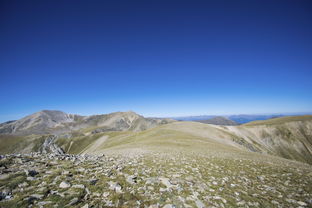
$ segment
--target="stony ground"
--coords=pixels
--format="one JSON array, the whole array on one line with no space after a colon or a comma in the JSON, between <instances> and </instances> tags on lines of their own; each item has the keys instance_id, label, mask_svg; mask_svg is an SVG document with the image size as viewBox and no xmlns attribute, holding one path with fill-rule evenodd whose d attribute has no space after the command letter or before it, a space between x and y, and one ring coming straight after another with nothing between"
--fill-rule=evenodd
<instances>
[{"instance_id":1,"label":"stony ground","mask_svg":"<svg viewBox=\"0 0 312 208\"><path fill-rule=\"evenodd\" d=\"M242 158L226 158L188 153L143 153L128 156L118 155L86 156L42 154L37 153L22 155L2 155L0 161L0 207L81 207L85 208L92 207L162 207L166 208L183 207L312 207L312 167L308 165L296 165L284 161L276 162L246 159Z\"/></svg>"}]
</instances>

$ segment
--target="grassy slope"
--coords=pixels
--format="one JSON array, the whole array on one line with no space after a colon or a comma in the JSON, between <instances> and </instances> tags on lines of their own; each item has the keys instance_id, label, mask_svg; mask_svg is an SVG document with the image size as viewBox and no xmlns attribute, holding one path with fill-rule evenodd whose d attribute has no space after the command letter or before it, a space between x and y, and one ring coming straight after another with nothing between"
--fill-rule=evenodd
<instances>
[{"instance_id":1,"label":"grassy slope","mask_svg":"<svg viewBox=\"0 0 312 208\"><path fill-rule=\"evenodd\" d=\"M0 135L0 154L19 153L35 151L38 151L39 148L44 141L45 136L36 136L34 135L28 136L22 137L24 136L1 135Z\"/></svg>"},{"instance_id":2,"label":"grassy slope","mask_svg":"<svg viewBox=\"0 0 312 208\"><path fill-rule=\"evenodd\" d=\"M249 122L250 123L243 124L243 126L247 126L262 125L272 125L283 124L288 122L292 122L301 121L301 122L306 121L312 121L312 115L305 115L303 116L289 116L277 118L265 120Z\"/></svg>"},{"instance_id":3,"label":"grassy slope","mask_svg":"<svg viewBox=\"0 0 312 208\"><path fill-rule=\"evenodd\" d=\"M95 154L105 152L112 151L128 152L133 150L138 151L188 151L201 152L205 154L213 153L222 155L235 153L235 154L244 152L253 151L267 153L285 158L304 162L312 164L312 138L311 134L312 126L312 116L298 116L294 117L286 117L254 122L236 127L232 126L225 127L206 124L202 124L197 122L176 122L163 125L154 128L139 132L126 131L122 132L107 132L87 135L91 128L79 130L75 133L73 138L60 138L55 142L60 146L68 153L74 154L85 153ZM0 153L25 152L36 151L45 138L38 136L19 137L1 135ZM95 150L90 151L88 148L104 135L108 135L108 139Z\"/></svg>"},{"instance_id":4,"label":"grassy slope","mask_svg":"<svg viewBox=\"0 0 312 208\"><path fill-rule=\"evenodd\" d=\"M109 137L103 145L99 146L96 152L98 153L109 150L121 150L130 151L131 149L152 150L150 151L161 150L168 151L176 150L199 151L208 151L223 150L221 151L240 150L236 148L229 135L224 135L221 130L212 127L208 125L192 122L176 122L140 132L132 133L134 132L112 132L107 134ZM210 138L210 137L214 138L219 136L219 140ZM93 151L88 153L94 153Z\"/></svg>"},{"instance_id":5,"label":"grassy slope","mask_svg":"<svg viewBox=\"0 0 312 208\"><path fill-rule=\"evenodd\" d=\"M234 128L228 127L228 129L246 140L250 140L258 144L262 151L289 159L300 161L312 164L312 116L293 116L291 117L286 117L271 119L264 121L257 121L253 122Z\"/></svg>"},{"instance_id":6,"label":"grassy slope","mask_svg":"<svg viewBox=\"0 0 312 208\"><path fill-rule=\"evenodd\" d=\"M50 190L58 190L59 183L64 180L69 180L73 184L84 184L93 193L109 192L108 199L121 207L135 207L138 200L142 201L142 206L160 203L161 207L168 203L182 206L181 197L192 207L196 207L196 200L192 199L195 194L206 206L223 207L249 207L279 207L299 207L298 202L304 202L312 197L311 180L311 166L278 157L246 151L244 147L236 144L232 137L238 139L245 135L245 140L250 143L254 142L265 150L276 145L289 144L307 137L311 131L311 121L291 122L270 126L259 125L234 127L222 127L192 122L176 122L140 132L108 132L66 139L60 139L56 142L71 153L87 152L91 154L104 153L134 153L136 157L122 157L111 155L104 161L96 161L84 162L78 165L86 169L80 173L76 165L69 161L59 161L58 165L51 165L52 173L41 180L29 181L35 189L19 192L13 200L0 205L4 207L11 207L25 202L24 198L34 193L38 193L37 188L44 179ZM177 188L173 188L169 191L161 182L146 183L152 179L158 180L159 177L164 177L177 182ZM63 207L70 202L71 198L48 195L44 200L58 203L59 207ZM88 152L88 148L104 135L109 137L96 151ZM109 189L108 181L115 181L122 185L123 193L117 193ZM80 208L83 204L95 205L103 203L103 198L92 195L92 200L75 205ZM126 174L138 176L138 183L132 185L128 183ZM10 183L4 182L4 185L13 186L20 182L20 175L10 179ZM68 177L62 174L63 169L73 173L75 177ZM92 186L87 182L92 178L98 178L97 184ZM148 151L149 154L141 154L141 150ZM289 134L295 136L290 138L284 136ZM79 192L77 198L85 196ZM274 147L271 151L278 151ZM65 193L64 189L59 192Z\"/></svg>"},{"instance_id":7,"label":"grassy slope","mask_svg":"<svg viewBox=\"0 0 312 208\"><path fill-rule=\"evenodd\" d=\"M241 152L246 152L246 150L265 153L307 163L312 164L312 146L311 135L312 123L309 116L302 116L301 121L299 117L291 117L274 119L266 121L266 125L262 125L263 121L258 124L248 125L244 125L237 127L223 127L192 122L176 122L140 132L118 132L106 133L109 137L105 143L99 146L95 152L86 150L89 154L115 151L128 152L133 150L152 151L190 151L208 153L229 154Z\"/></svg>"}]
</instances>

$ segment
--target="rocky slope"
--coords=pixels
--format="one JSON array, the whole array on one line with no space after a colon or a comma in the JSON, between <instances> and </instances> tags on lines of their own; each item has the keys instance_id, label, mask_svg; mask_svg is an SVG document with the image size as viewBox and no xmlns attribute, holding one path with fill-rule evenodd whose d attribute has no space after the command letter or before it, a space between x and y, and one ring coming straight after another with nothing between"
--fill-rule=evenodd
<instances>
[{"instance_id":1,"label":"rocky slope","mask_svg":"<svg viewBox=\"0 0 312 208\"><path fill-rule=\"evenodd\" d=\"M241 151L257 152L263 154L268 154L312 164L312 116L307 117L301 117L301 120L294 120L296 117L286 117L279 123L271 123L276 120L268 120L266 124L260 123L238 126L221 126L204 124L197 122L174 122L139 132L123 131L125 132L104 132L87 136L80 136L68 138L60 138L55 142L59 145L68 153L86 153L93 154L119 150L130 151L134 148L144 151L158 149L183 149L183 151L200 151L202 148L210 151L222 151L225 155L231 147ZM99 139L104 136L108 137L100 143ZM85 145L90 143L94 144L91 151L89 145Z\"/></svg>"},{"instance_id":2,"label":"rocky slope","mask_svg":"<svg viewBox=\"0 0 312 208\"><path fill-rule=\"evenodd\" d=\"M56 135L45 134L33 135L0 135L0 152L5 155L0 156L0 207L145 207L152 208L195 207L199 208L210 207L312 207L311 142L312 116L288 117L252 123L240 126L221 126L192 122L163 122L162 120L146 119L131 112L109 114L105 116L77 117L73 121L59 122L63 125L70 126L71 131ZM60 127L52 125L53 131Z\"/></svg>"},{"instance_id":3,"label":"rocky slope","mask_svg":"<svg viewBox=\"0 0 312 208\"><path fill-rule=\"evenodd\" d=\"M51 132L51 129L64 126L68 123L71 123L78 119L79 116L74 115L65 113L60 111L54 111L45 110L41 111L25 117L19 120L6 123L0 124L0 134L11 134L18 135L41 134L46 134Z\"/></svg>"},{"instance_id":4,"label":"rocky slope","mask_svg":"<svg viewBox=\"0 0 312 208\"><path fill-rule=\"evenodd\" d=\"M69 133L80 130L90 128L96 133L108 131L122 131L126 130L139 131L154 127L158 125L168 123L173 120L167 119L157 119L145 118L131 111L127 112L119 112L108 114L88 116L82 116L70 114L65 113L60 111L56 111L44 110L25 117L19 120L0 124L0 134L18 135L45 134L54 134L56 135Z\"/></svg>"},{"instance_id":5,"label":"rocky slope","mask_svg":"<svg viewBox=\"0 0 312 208\"><path fill-rule=\"evenodd\" d=\"M264 121L259 121L248 123L242 126L235 127L235 128L229 126L225 128L231 133L237 136L237 138L241 141L247 142L251 144L260 151L266 153L275 155L289 159L291 159L309 163L312 164L312 116L298 116L296 117L287 117L272 119Z\"/></svg>"},{"instance_id":6,"label":"rocky slope","mask_svg":"<svg viewBox=\"0 0 312 208\"><path fill-rule=\"evenodd\" d=\"M0 153L29 153L34 151L59 153L61 151L77 154L80 153L99 153L116 149L127 149L129 146L144 149L171 148L180 148L186 146L190 149L197 151L196 147L212 149L213 144L226 147L234 147L240 150L244 150L274 155L289 159L295 160L312 164L312 116L285 117L254 122L239 126L219 126L206 124L202 124L198 122L176 122L166 119L155 119L145 118L132 112L119 112L105 115L85 116L69 115L61 112L53 111L43 111L14 122L7 123L2 125L2 132L6 132L7 127L11 126L13 130L8 134L0 134L1 145L0 146ZM22 134L29 134L33 130L41 134L21 135Z\"/></svg>"},{"instance_id":7,"label":"rocky slope","mask_svg":"<svg viewBox=\"0 0 312 208\"><path fill-rule=\"evenodd\" d=\"M241 155L237 157L225 157L213 154L182 153L183 152L160 152L138 153L134 155L111 154L95 156L79 155L65 155L43 154L5 155L0 158L0 207L77 207L81 208L98 207L123 207L172 208L177 207L181 208L230 207L308 207L312 206L312 191L311 187L312 179L310 166L273 157L263 156L261 160L249 155Z\"/></svg>"}]
</instances>

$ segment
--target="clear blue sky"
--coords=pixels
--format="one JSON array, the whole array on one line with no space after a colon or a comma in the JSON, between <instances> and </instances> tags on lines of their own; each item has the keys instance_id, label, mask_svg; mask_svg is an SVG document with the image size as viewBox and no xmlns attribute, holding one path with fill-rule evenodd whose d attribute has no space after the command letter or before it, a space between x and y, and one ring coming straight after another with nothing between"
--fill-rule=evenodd
<instances>
[{"instance_id":1,"label":"clear blue sky","mask_svg":"<svg viewBox=\"0 0 312 208\"><path fill-rule=\"evenodd\" d=\"M127 1L73 1L69 0L63 1L27 1L1 0L0 8L0 121L15 119L43 109L58 109L66 112L86 115L131 110L147 116L176 116L210 114L265 113L298 112L312 112L312 1L288 0L204 1Z\"/></svg>"}]
</instances>

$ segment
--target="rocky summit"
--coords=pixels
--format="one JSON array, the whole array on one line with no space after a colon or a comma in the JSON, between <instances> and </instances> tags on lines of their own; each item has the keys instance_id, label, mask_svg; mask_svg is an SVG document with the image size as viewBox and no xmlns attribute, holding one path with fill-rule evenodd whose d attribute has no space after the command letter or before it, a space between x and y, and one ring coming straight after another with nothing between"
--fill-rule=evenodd
<instances>
[{"instance_id":1,"label":"rocky summit","mask_svg":"<svg viewBox=\"0 0 312 208\"><path fill-rule=\"evenodd\" d=\"M312 207L312 188L311 143L312 116L285 117L253 122L236 126L213 125L196 122L177 121L164 119L145 118L132 112L120 112L106 115L83 117L77 116L63 116L57 112L55 116L48 116L35 121L24 119L2 124L2 130L10 126L17 129L0 134L0 207L77 207L81 208L98 207L188 208L231 207ZM26 122L22 127L16 125Z\"/></svg>"}]
</instances>

